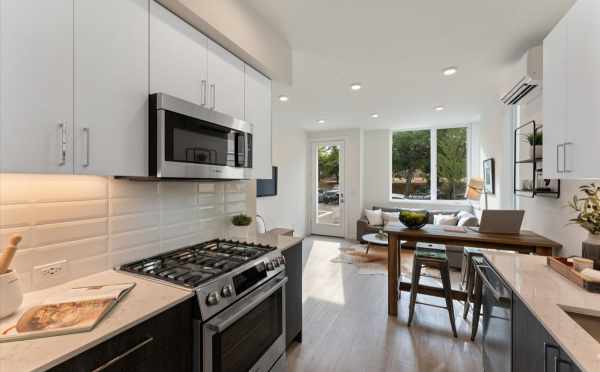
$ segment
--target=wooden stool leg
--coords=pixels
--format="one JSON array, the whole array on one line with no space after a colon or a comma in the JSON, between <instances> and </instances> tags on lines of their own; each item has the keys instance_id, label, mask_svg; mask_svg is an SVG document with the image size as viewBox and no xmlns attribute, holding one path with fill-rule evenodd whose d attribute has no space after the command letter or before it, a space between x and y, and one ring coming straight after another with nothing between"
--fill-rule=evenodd
<instances>
[{"instance_id":1,"label":"wooden stool leg","mask_svg":"<svg viewBox=\"0 0 600 372\"><path fill-rule=\"evenodd\" d=\"M472 265L472 263L469 268L469 272L467 274L467 282L466 293L467 297L465 301L463 316L463 317L466 321L468 314L468 313L470 306L471 301L472 303L473 297L473 291L474 285L475 271Z\"/></svg>"},{"instance_id":2,"label":"wooden stool leg","mask_svg":"<svg viewBox=\"0 0 600 372\"><path fill-rule=\"evenodd\" d=\"M462 266L461 279L461 285L463 289L464 289L467 283L470 266L470 260L469 255L470 254L466 253L463 256Z\"/></svg>"},{"instance_id":3,"label":"wooden stool leg","mask_svg":"<svg viewBox=\"0 0 600 372\"><path fill-rule=\"evenodd\" d=\"M421 268L421 263L420 265L415 257L413 264L412 276L411 283L412 281L410 297L409 311L409 315L408 326L410 327L414 316L414 312L419 283Z\"/></svg>"},{"instance_id":4,"label":"wooden stool leg","mask_svg":"<svg viewBox=\"0 0 600 372\"><path fill-rule=\"evenodd\" d=\"M477 333L480 316L482 296L482 283L481 279L477 273L474 276L474 283L475 281L474 288L475 286L474 293L473 320L472 324L471 341L475 340Z\"/></svg>"},{"instance_id":5,"label":"wooden stool leg","mask_svg":"<svg viewBox=\"0 0 600 372\"><path fill-rule=\"evenodd\" d=\"M447 263L445 263L440 270L445 297L447 308L454 337L457 337L457 333L455 323L455 317L454 315L451 284L449 274L449 268Z\"/></svg>"}]
</instances>

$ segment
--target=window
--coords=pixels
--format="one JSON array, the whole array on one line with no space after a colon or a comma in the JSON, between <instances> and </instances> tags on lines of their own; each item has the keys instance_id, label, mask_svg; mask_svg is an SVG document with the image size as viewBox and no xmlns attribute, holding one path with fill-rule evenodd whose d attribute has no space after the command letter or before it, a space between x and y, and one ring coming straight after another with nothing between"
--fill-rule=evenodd
<instances>
[{"instance_id":1,"label":"window","mask_svg":"<svg viewBox=\"0 0 600 372\"><path fill-rule=\"evenodd\" d=\"M468 150L469 132L467 127L454 128L415 130L394 132L392 136L392 172L391 187L393 199L416 200L464 200L468 174Z\"/></svg>"}]
</instances>

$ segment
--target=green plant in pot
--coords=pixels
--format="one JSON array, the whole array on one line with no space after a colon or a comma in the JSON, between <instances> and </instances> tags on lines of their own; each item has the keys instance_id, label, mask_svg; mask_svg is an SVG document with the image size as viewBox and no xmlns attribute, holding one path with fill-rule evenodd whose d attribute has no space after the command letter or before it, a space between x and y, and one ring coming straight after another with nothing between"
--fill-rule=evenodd
<instances>
[{"instance_id":1,"label":"green plant in pot","mask_svg":"<svg viewBox=\"0 0 600 372\"><path fill-rule=\"evenodd\" d=\"M570 219L570 224L576 224L587 230L589 234L587 239L582 243L582 256L591 259L596 260L600 259L600 187L593 183L592 184L580 186L579 191L583 196L574 195L572 200L569 202L569 206L577 213L576 217Z\"/></svg>"},{"instance_id":2,"label":"green plant in pot","mask_svg":"<svg viewBox=\"0 0 600 372\"><path fill-rule=\"evenodd\" d=\"M536 131L527 135L527 142L529 143L530 147L529 151L530 159L541 159L543 156L543 133L540 131Z\"/></svg>"},{"instance_id":3,"label":"green plant in pot","mask_svg":"<svg viewBox=\"0 0 600 372\"><path fill-rule=\"evenodd\" d=\"M232 226L231 231L231 235L237 237L247 237L249 230L249 226L252 222L252 217L245 215L247 214L242 214L244 213L233 216L231 220Z\"/></svg>"},{"instance_id":4,"label":"green plant in pot","mask_svg":"<svg viewBox=\"0 0 600 372\"><path fill-rule=\"evenodd\" d=\"M404 210L400 212L399 218L400 222L406 226L407 228L417 230L423 227L428 223L429 217L429 212L422 210Z\"/></svg>"}]
</instances>

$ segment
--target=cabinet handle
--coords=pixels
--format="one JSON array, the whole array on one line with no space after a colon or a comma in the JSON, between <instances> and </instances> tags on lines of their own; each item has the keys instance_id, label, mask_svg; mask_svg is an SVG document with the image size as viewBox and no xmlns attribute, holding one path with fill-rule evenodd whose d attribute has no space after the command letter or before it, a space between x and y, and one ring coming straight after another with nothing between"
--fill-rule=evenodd
<instances>
[{"instance_id":1,"label":"cabinet handle","mask_svg":"<svg viewBox=\"0 0 600 372\"><path fill-rule=\"evenodd\" d=\"M214 110L216 106L216 88L215 84L211 84L211 89L212 101L212 105L211 109L213 109Z\"/></svg>"},{"instance_id":2,"label":"cabinet handle","mask_svg":"<svg viewBox=\"0 0 600 372\"><path fill-rule=\"evenodd\" d=\"M563 165L564 169L563 172L568 173L572 173L572 170L568 169L567 168L567 146L573 145L573 143L571 142L567 142L562 145L564 146L563 153Z\"/></svg>"},{"instance_id":3,"label":"cabinet handle","mask_svg":"<svg viewBox=\"0 0 600 372\"><path fill-rule=\"evenodd\" d=\"M563 159L564 157L564 144L557 144L556 149L556 169L557 173L563 173L564 171L560 169L560 156L559 151L562 146L563 148ZM563 165L564 167L564 162Z\"/></svg>"},{"instance_id":4,"label":"cabinet handle","mask_svg":"<svg viewBox=\"0 0 600 372\"><path fill-rule=\"evenodd\" d=\"M207 102L207 82L206 80L202 80L201 82L202 94L202 105L205 106L206 106Z\"/></svg>"},{"instance_id":5,"label":"cabinet handle","mask_svg":"<svg viewBox=\"0 0 600 372\"><path fill-rule=\"evenodd\" d=\"M149 338L130 349L114 358L102 365L91 371L94 372L99 372L104 370L108 368L119 361L136 351L148 344L154 341L154 337L149 337Z\"/></svg>"},{"instance_id":6,"label":"cabinet handle","mask_svg":"<svg viewBox=\"0 0 600 372\"><path fill-rule=\"evenodd\" d=\"M85 141L85 160L82 165L87 168L90 164L90 129L88 128L83 128L84 137Z\"/></svg>"},{"instance_id":7,"label":"cabinet handle","mask_svg":"<svg viewBox=\"0 0 600 372\"><path fill-rule=\"evenodd\" d=\"M555 372L561 372L561 365L565 365L569 367L568 371L572 371L572 364L568 361L564 359L557 357L555 357Z\"/></svg>"},{"instance_id":8,"label":"cabinet handle","mask_svg":"<svg viewBox=\"0 0 600 372\"><path fill-rule=\"evenodd\" d=\"M65 122L59 122L58 125L58 133L59 155L59 163L57 163L61 166L66 164L67 141L66 136L66 129Z\"/></svg>"},{"instance_id":9,"label":"cabinet handle","mask_svg":"<svg viewBox=\"0 0 600 372\"><path fill-rule=\"evenodd\" d=\"M558 354L559 350L558 347L555 346L544 342L544 372L548 372L547 366L548 368L547 361L548 349L552 349L556 351ZM555 371L557 366L556 361L557 356L555 359Z\"/></svg>"}]
</instances>

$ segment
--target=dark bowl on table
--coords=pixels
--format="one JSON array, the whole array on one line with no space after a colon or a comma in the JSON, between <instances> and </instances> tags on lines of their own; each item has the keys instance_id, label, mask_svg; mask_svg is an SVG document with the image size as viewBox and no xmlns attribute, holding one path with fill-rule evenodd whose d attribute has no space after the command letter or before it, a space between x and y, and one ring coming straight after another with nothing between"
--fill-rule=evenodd
<instances>
[{"instance_id":1,"label":"dark bowl on table","mask_svg":"<svg viewBox=\"0 0 600 372\"><path fill-rule=\"evenodd\" d=\"M409 229L416 230L420 229L425 226L428 222L429 218L429 212L424 210L416 210L414 211L401 211L399 218L400 222L405 225Z\"/></svg>"}]
</instances>

